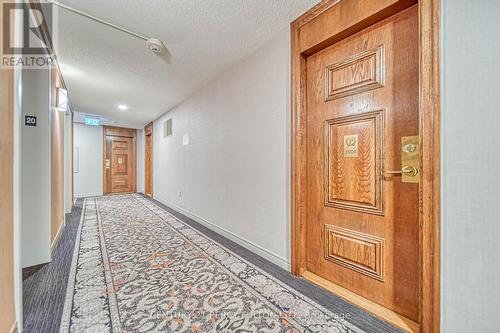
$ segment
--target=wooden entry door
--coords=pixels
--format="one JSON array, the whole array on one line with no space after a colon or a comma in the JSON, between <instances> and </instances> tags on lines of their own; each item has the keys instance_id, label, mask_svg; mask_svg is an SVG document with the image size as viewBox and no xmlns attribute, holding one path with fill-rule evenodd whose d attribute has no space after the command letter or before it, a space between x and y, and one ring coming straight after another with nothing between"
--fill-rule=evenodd
<instances>
[{"instance_id":1,"label":"wooden entry door","mask_svg":"<svg viewBox=\"0 0 500 333\"><path fill-rule=\"evenodd\" d=\"M306 191L306 270L310 276L322 279L416 322L419 318L420 261L419 256L419 191L418 174L414 177L402 164L402 155L405 147L415 153L418 148L419 122L419 56L418 7L413 6L333 45L308 57L306 67L307 118L306 123L307 178ZM405 146L408 139L416 136L416 144Z\"/></svg>"},{"instance_id":2,"label":"wooden entry door","mask_svg":"<svg viewBox=\"0 0 500 333\"><path fill-rule=\"evenodd\" d=\"M104 194L121 193L136 192L136 130L132 129L104 126Z\"/></svg>"},{"instance_id":3,"label":"wooden entry door","mask_svg":"<svg viewBox=\"0 0 500 333\"><path fill-rule=\"evenodd\" d=\"M145 128L145 194L153 197L153 123L149 123Z\"/></svg>"}]
</instances>

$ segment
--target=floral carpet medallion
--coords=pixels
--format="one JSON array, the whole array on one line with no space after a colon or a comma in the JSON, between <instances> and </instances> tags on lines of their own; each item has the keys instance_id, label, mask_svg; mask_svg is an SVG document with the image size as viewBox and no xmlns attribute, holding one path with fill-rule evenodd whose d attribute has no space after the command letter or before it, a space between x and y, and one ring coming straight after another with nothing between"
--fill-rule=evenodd
<instances>
[{"instance_id":1,"label":"floral carpet medallion","mask_svg":"<svg viewBox=\"0 0 500 333\"><path fill-rule=\"evenodd\" d=\"M308 332L362 332L356 327L338 315L324 308L176 218L152 202L136 194L129 194L90 198L86 198L75 247L61 327L61 332L279 332L285 333Z\"/></svg>"}]
</instances>

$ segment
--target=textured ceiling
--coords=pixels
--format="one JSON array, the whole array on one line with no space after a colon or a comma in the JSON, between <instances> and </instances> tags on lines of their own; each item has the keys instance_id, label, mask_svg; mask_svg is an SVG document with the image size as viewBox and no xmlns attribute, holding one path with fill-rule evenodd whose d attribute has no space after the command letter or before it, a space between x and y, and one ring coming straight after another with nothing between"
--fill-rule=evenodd
<instances>
[{"instance_id":1,"label":"textured ceiling","mask_svg":"<svg viewBox=\"0 0 500 333\"><path fill-rule=\"evenodd\" d=\"M255 51L273 38L277 32L288 26L291 21L318 2L317 0L111 0L62 0L61 2L144 35L161 39L167 46L170 56L159 57L148 50L144 41L63 9L59 9L58 38L58 56L73 105L77 112L100 115L115 122L119 126L141 127L181 102L232 64ZM118 104L125 104L130 108L125 111L118 110Z\"/></svg>"}]
</instances>

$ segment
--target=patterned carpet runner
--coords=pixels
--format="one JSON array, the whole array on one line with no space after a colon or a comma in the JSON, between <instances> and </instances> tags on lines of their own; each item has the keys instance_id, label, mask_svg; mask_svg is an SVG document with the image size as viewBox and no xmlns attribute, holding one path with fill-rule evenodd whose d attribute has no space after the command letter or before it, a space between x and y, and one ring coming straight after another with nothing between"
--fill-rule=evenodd
<instances>
[{"instance_id":1,"label":"patterned carpet runner","mask_svg":"<svg viewBox=\"0 0 500 333\"><path fill-rule=\"evenodd\" d=\"M338 315L329 311L199 232L148 200L136 194L86 198L76 241L60 332L290 332L362 332L357 327Z\"/></svg>"}]
</instances>

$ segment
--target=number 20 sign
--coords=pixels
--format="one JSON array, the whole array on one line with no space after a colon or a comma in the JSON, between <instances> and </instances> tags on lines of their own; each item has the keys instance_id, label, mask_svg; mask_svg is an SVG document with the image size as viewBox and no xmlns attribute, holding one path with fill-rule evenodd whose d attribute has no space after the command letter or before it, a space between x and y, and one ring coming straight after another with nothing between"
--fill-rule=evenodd
<instances>
[{"instance_id":1,"label":"number 20 sign","mask_svg":"<svg viewBox=\"0 0 500 333\"><path fill-rule=\"evenodd\" d=\"M25 125L28 126L37 126L37 120L36 116L27 116L26 114L25 119Z\"/></svg>"}]
</instances>

